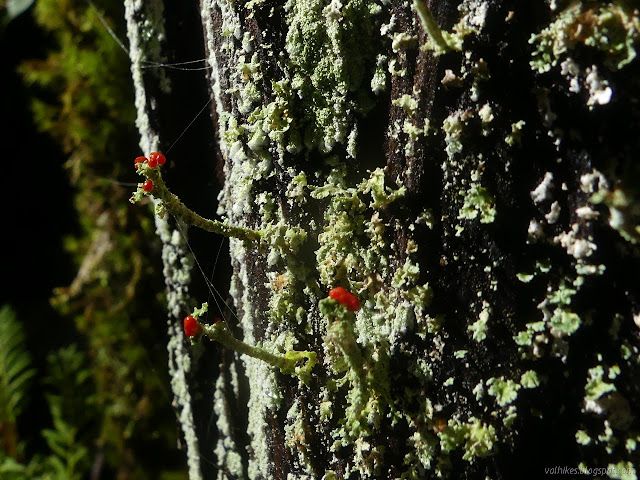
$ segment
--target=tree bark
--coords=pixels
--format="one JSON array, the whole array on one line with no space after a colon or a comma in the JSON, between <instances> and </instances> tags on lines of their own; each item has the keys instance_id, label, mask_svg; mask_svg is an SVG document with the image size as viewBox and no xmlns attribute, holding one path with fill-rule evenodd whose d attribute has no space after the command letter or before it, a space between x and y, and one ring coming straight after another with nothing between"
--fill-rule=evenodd
<instances>
[{"instance_id":1,"label":"tree bark","mask_svg":"<svg viewBox=\"0 0 640 480\"><path fill-rule=\"evenodd\" d=\"M208 340L192 347L182 334L181 319L210 295L203 287L221 240L190 230L171 217L155 219L164 247L174 404L184 435L190 478L488 478L541 477L549 467L608 468L610 478L636 478L632 466L640 464L638 408L640 310L638 296L640 202L638 198L638 60L634 58L640 29L637 6L634 2L333 0L275 1L203 0L200 12L182 2L127 2L129 37L142 151L165 150L170 165L164 176L171 190L198 213L251 229L279 231L262 247L229 239L230 271L222 265L215 283L230 307L222 312L236 337L277 354L293 349L315 351L319 360L307 384L258 360L226 350ZM198 57L203 44L208 67L203 73L143 68L145 60L165 63ZM352 314L325 300L331 287L342 286L359 297L361 308ZM209 97L212 115L200 118L170 152L166 151ZM307 234L299 247L283 247L297 227Z\"/></svg>"}]
</instances>

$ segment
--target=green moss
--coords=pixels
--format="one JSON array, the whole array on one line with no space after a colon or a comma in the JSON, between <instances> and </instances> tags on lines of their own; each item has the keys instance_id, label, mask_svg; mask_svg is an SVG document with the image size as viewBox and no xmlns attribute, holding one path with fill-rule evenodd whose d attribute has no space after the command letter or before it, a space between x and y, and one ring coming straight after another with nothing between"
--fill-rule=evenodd
<instances>
[{"instance_id":1,"label":"green moss","mask_svg":"<svg viewBox=\"0 0 640 480\"><path fill-rule=\"evenodd\" d=\"M67 287L55 289L53 303L60 313L73 320L85 348L92 353L85 359L94 390L85 395L95 405L92 432L85 428L72 442L76 453L88 446L93 452L97 441L105 457L104 466L117 476L141 478L159 478L163 465L147 463L137 449L148 440L149 424L157 434L156 448L160 456L175 450L175 426L167 403L150 401L166 394L167 375L153 366L167 362L166 354L152 346L166 340L166 332L150 319L162 319L167 313L162 292L164 285L157 273L162 267L155 254L159 247L148 210L124 208L126 192L118 183L108 180L121 177L123 163L113 160L135 156L131 149L136 143L134 127L135 108L128 58L101 23L99 18L87 2L42 0L34 3L33 16L47 34L47 59L23 63L21 71L27 83L37 88L33 106L35 123L59 144L67 157L66 168L74 189L79 228L64 244L78 267L78 274ZM95 0L97 8L119 35L123 36L122 5ZM84 439L85 432L93 436Z\"/></svg>"}]
</instances>

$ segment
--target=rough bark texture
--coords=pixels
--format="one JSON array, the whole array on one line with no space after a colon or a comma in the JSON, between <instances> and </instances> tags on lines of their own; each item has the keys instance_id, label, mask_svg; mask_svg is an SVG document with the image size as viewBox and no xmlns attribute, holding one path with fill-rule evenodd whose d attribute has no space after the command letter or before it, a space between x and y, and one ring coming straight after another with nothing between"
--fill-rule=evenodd
<instances>
[{"instance_id":1,"label":"rough bark texture","mask_svg":"<svg viewBox=\"0 0 640 480\"><path fill-rule=\"evenodd\" d=\"M202 0L200 17L183 2L126 2L142 150L166 149L211 94L213 125L206 118L168 154L167 182L185 203L206 216L215 208L215 179L222 181L216 212L233 224L275 232L262 250L230 239L232 314L224 313L236 336L271 351L314 350L320 358L307 385L255 359L237 355L207 341L192 348L182 337L180 319L207 295L177 222L158 218L168 290L171 364L176 409L184 432L190 478L512 478L545 475L544 467L609 468L610 478L637 478L631 467L639 464L638 381L640 310L638 296L640 202L638 198L638 60L634 59L640 26L635 2L455 1L338 0L262 1ZM197 58L200 20L209 68L205 74L142 69L142 59L164 62ZM205 273L216 255L220 240L191 232L191 243ZM354 315L324 299L334 286L342 286L359 296L362 306ZM427 28L426 6L444 33L440 38ZM303 227L307 237L297 239L293 227Z\"/></svg>"}]
</instances>

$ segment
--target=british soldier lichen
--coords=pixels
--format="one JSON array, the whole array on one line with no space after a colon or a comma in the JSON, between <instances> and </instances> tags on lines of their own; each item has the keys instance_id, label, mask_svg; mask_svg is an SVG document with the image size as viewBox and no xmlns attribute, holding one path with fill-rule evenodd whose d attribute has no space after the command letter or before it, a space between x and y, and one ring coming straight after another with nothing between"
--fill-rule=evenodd
<instances>
[{"instance_id":1,"label":"british soldier lichen","mask_svg":"<svg viewBox=\"0 0 640 480\"><path fill-rule=\"evenodd\" d=\"M252 450L247 477L271 478L268 415L287 413L283 444L299 472L311 475L310 436L298 391L279 391L278 370L300 375L306 383L316 373L310 369L312 351L293 351L294 344L321 346L325 384L318 387L317 418L326 428L326 479L335 477L334 465L340 465L340 475L373 478L380 474L381 435L401 424L410 430L401 478L424 478L425 474L447 475L453 453L471 463L496 453L503 438L514 438L522 398L546 381L540 370L510 369L517 361L490 375L473 368L476 352L490 346L496 326L513 329L504 346L532 362L548 356L566 360L573 340L590 321L590 310L576 304L588 277L602 274L603 269L588 260L597 255L596 241L562 222L566 209L557 196L563 182L550 171L517 193L535 212L529 228L529 242L546 242L571 267L548 270L545 257L524 267L520 275L504 267L499 246L491 246L469 258L442 258L441 265L456 261L460 270L469 267L482 279L473 301L459 307L461 319L429 312L435 268L417 261L422 248L413 232L420 227L442 228L442 241L476 239L469 232L501 228L500 190L485 173L491 161L501 159L490 152L474 150L468 140L477 134L483 141L494 136L508 152L517 151L529 125L484 99L483 83L491 80L488 62L459 53L464 37L483 30L490 2L466 0L461 3L462 17L450 33L441 30L423 1L415 0L411 31L401 33L382 1L288 1L281 10L285 49L279 53L249 37L244 21L262 7L260 2L204 1L214 93L226 181L219 199L219 214L226 220L216 223L197 217L168 192L157 169L142 165L138 170L154 183L149 194L158 198L166 211L215 232L233 234L230 249L235 271L230 289L245 339L232 341L223 322L200 329L244 353L250 387L248 432ZM409 140L394 151L411 160L421 142L440 141L443 195L452 202L448 218L425 210L407 223L406 242L401 248L389 240L403 227L389 212L404 210L411 198L402 177L390 178L383 169L358 170L358 124L387 86L387 73L403 78L409 73L401 65L421 37L420 28L426 29L430 48L449 54L452 69L443 89L464 89L462 106L444 106L436 124L421 118L422 91L393 91L395 98L386 98L398 120L389 126L388 135ZM530 289L533 317L514 318L491 299L510 282ZM551 37L578 19L577 15L546 28L533 40L546 48L534 54L534 68L557 39ZM391 396L393 382L402 377L392 368L393 361L407 362L411 383L402 395ZM596 13L598 28L608 22L632 27L610 6ZM257 247L264 270L264 283L258 286L248 265ZM554 120L547 93L539 93L541 121L549 129ZM441 373L437 367L449 352L451 364L474 378L463 382L456 371ZM590 199L621 211L626 206L604 191ZM624 51L605 52L625 67L631 51L626 40ZM595 221L596 215L583 198L579 205L581 218ZM266 78L265 57L278 64L277 78ZM408 339L430 346L416 358ZM630 363L637 353L630 344L621 346ZM625 234L634 236L632 225L616 223ZM455 346L449 336L451 322L457 322ZM527 225L513 225L525 239ZM599 99L605 100L606 85L601 81ZM282 195L267 185L277 180ZM321 212L316 216L292 213L301 211ZM598 437L585 430L580 439ZM598 78L590 77L594 93ZM615 406L625 402L613 396Z\"/></svg>"}]
</instances>

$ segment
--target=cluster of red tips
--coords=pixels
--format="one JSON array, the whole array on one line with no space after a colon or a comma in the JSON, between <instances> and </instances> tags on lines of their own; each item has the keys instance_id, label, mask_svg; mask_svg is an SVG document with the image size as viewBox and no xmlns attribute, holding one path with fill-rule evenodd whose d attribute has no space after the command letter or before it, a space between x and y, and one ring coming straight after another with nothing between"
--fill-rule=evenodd
<instances>
[{"instance_id":1,"label":"cluster of red tips","mask_svg":"<svg viewBox=\"0 0 640 480\"><path fill-rule=\"evenodd\" d=\"M151 152L148 159L146 157L142 156L137 157L134 162L136 169L138 169L138 164L141 163L147 162L148 166L152 168L155 168L160 165L160 166L166 164L166 157L162 153L156 152Z\"/></svg>"},{"instance_id":2,"label":"cluster of red tips","mask_svg":"<svg viewBox=\"0 0 640 480\"><path fill-rule=\"evenodd\" d=\"M151 152L149 156L149 158L148 163L151 168L154 168L159 165L164 165L166 162L166 158L162 153L156 152Z\"/></svg>"},{"instance_id":3,"label":"cluster of red tips","mask_svg":"<svg viewBox=\"0 0 640 480\"><path fill-rule=\"evenodd\" d=\"M345 306L349 311L354 312L360 308L360 302L358 298L353 294L349 292L343 287L335 287L329 291L329 297L337 301L341 304Z\"/></svg>"},{"instance_id":4,"label":"cluster of red tips","mask_svg":"<svg viewBox=\"0 0 640 480\"><path fill-rule=\"evenodd\" d=\"M193 316L190 315L185 317L183 322L184 326L185 335L189 337L194 337L198 334L200 330L200 326L197 321Z\"/></svg>"},{"instance_id":5,"label":"cluster of red tips","mask_svg":"<svg viewBox=\"0 0 640 480\"><path fill-rule=\"evenodd\" d=\"M152 191L153 189L153 183L152 181L148 179L142 185L142 189L146 192L148 193Z\"/></svg>"}]
</instances>

